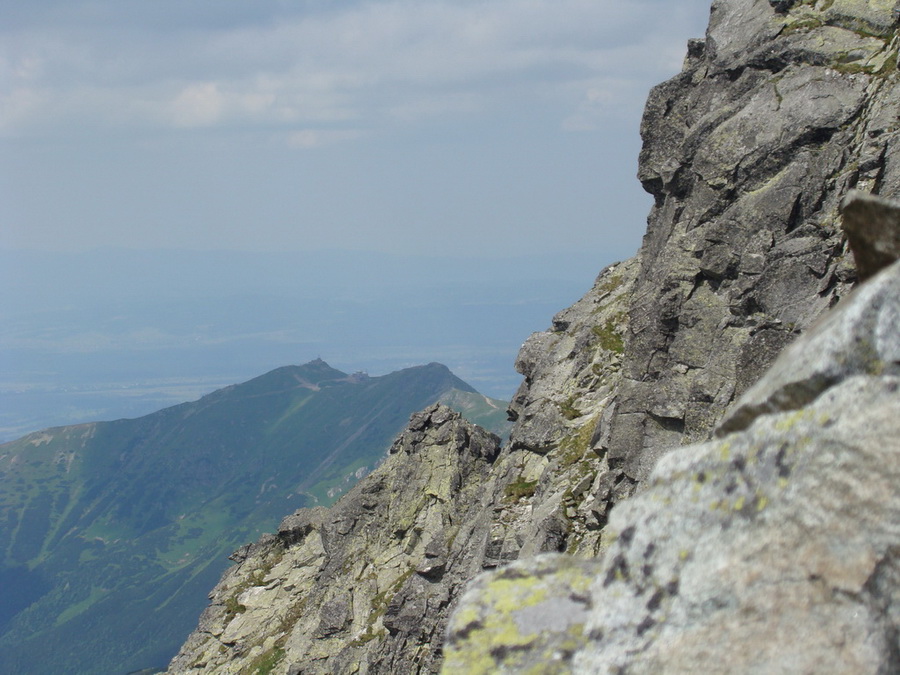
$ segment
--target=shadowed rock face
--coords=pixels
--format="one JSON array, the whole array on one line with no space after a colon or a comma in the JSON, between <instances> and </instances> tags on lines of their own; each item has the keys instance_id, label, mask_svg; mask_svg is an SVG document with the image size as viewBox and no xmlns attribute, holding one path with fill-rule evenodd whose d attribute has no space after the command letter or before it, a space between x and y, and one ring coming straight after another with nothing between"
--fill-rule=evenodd
<instances>
[{"instance_id":1,"label":"shadowed rock face","mask_svg":"<svg viewBox=\"0 0 900 675\"><path fill-rule=\"evenodd\" d=\"M843 224L859 275L860 280L867 279L886 267L900 257L900 203L883 199L854 190L845 199L842 205Z\"/></svg>"},{"instance_id":2,"label":"shadowed rock face","mask_svg":"<svg viewBox=\"0 0 900 675\"><path fill-rule=\"evenodd\" d=\"M896 264L867 283L813 332L794 343L738 405L738 410L758 410L739 432L728 433L720 427L717 440L673 452L658 463L647 490L614 511L609 525L619 534L595 580L591 600L594 609L585 630L592 638L574 660L576 672L611 672L621 666L632 672L699 672L712 663L719 672L823 672L886 673L900 670L897 636L900 625L900 481L900 325L900 264ZM819 371L831 374L813 395L784 407L784 381L799 382ZM844 340L861 324L873 327L872 340Z\"/></svg>"},{"instance_id":3,"label":"shadowed rock face","mask_svg":"<svg viewBox=\"0 0 900 675\"><path fill-rule=\"evenodd\" d=\"M782 2L777 10L765 0L715 0L706 39L691 42L683 73L651 91L642 125L641 181L656 199L641 254L641 268L629 310L630 322L623 365L624 381L616 397L608 437L610 452L631 480L642 480L660 455L675 444L703 439L731 402L761 374L780 350L845 293L854 277L839 224L839 202L851 188L891 195L900 192L896 120L900 101L897 89L893 2Z\"/></svg>"},{"instance_id":4,"label":"shadowed rock face","mask_svg":"<svg viewBox=\"0 0 900 675\"><path fill-rule=\"evenodd\" d=\"M862 447L856 439L900 439L888 410L897 410L894 342L882 338L896 328L893 272L883 272L856 295L868 299L826 320L830 337L810 328L852 288L858 277L840 226L840 202L849 190L900 195L899 108L894 0L715 0L706 39L690 41L682 73L651 91L644 118L639 178L655 200L642 248L634 259L606 268L583 299L554 317L550 329L527 338L515 365L525 378L509 409L515 424L506 448L474 451L458 439L478 437L434 409L414 418L386 463L330 511L300 512L286 520L278 537L264 538L238 556L243 561L215 588L212 605L169 672L253 672L263 664L273 672L437 672L444 658L443 632L468 580L484 569L503 569L476 582L450 624L447 672L519 672L525 663L541 664L542 672L654 672L661 669L708 672L730 662L706 647L734 648L734 668L749 670L756 649L764 672L773 670L896 670L896 565L892 468L869 477L868 470L892 462L893 443ZM784 347L810 333L768 377L754 387ZM421 486L448 480L443 499L431 499ZM791 645L806 640L811 651L778 661ZM748 642L739 643L742 622L726 611L746 612ZM766 595L766 587L786 580L782 597ZM597 559L530 558L544 552ZM715 441L707 440L730 407ZM850 370L832 367L846 355ZM775 627L762 619L782 615Z\"/></svg>"}]
</instances>

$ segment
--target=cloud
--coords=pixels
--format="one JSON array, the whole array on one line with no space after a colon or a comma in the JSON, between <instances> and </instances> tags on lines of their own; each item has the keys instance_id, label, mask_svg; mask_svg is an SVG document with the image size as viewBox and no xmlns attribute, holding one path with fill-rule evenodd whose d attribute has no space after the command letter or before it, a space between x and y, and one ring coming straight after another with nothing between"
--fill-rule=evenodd
<instances>
[{"instance_id":1,"label":"cloud","mask_svg":"<svg viewBox=\"0 0 900 675\"><path fill-rule=\"evenodd\" d=\"M71 125L168 127L292 126L364 120L367 126L429 119L446 115L469 115L530 101L556 101L566 128L590 128L609 110L598 101L624 96L642 99L648 74L673 69L672 58L661 64L660 55L683 54L685 25L693 15L678 3L638 0L626 4L618 0L436 0L428 2L401 0L331 3L320 0L288 4L270 1L243 7L246 3L122 3L112 0L74 1L67 3L38 3L32 14L21 9L11 27L0 30L0 127L10 134ZM642 86L631 88L626 82L638 80Z\"/></svg>"},{"instance_id":2,"label":"cloud","mask_svg":"<svg viewBox=\"0 0 900 675\"><path fill-rule=\"evenodd\" d=\"M358 130L336 130L305 129L291 132L287 136L287 142L288 146L296 149L308 149L320 147L330 144L354 140L364 134Z\"/></svg>"},{"instance_id":3,"label":"cloud","mask_svg":"<svg viewBox=\"0 0 900 675\"><path fill-rule=\"evenodd\" d=\"M180 91L171 104L171 118L175 126L184 127L209 126L216 123L222 115L224 104L224 99L215 83L206 82L187 86Z\"/></svg>"}]
</instances>

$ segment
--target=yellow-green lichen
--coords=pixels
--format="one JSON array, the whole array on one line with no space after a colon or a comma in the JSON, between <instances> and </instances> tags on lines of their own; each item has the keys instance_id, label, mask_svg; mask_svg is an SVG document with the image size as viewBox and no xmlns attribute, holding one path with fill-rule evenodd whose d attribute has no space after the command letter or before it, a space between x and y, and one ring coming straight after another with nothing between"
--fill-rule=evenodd
<instances>
[{"instance_id":1,"label":"yellow-green lichen","mask_svg":"<svg viewBox=\"0 0 900 675\"><path fill-rule=\"evenodd\" d=\"M508 501L518 501L525 498L532 497L535 493L539 481L527 481L519 480L506 486L505 491L505 496Z\"/></svg>"},{"instance_id":2,"label":"yellow-green lichen","mask_svg":"<svg viewBox=\"0 0 900 675\"><path fill-rule=\"evenodd\" d=\"M602 325L592 326L592 334L597 338L597 342L602 349L621 355L624 351L624 341L618 324L613 320L608 320Z\"/></svg>"},{"instance_id":3,"label":"yellow-green lichen","mask_svg":"<svg viewBox=\"0 0 900 675\"><path fill-rule=\"evenodd\" d=\"M584 643L584 623L564 612L557 629L529 628L525 614L544 613L544 603L558 602L559 598L586 593L594 579L594 573L570 562L560 562L551 572L530 570L524 574L502 571L484 580L477 596L461 607L453 620L451 631L459 636L447 646L443 672L482 675L500 672L559 674L572 672L566 655L576 652Z\"/></svg>"},{"instance_id":4,"label":"yellow-green lichen","mask_svg":"<svg viewBox=\"0 0 900 675\"><path fill-rule=\"evenodd\" d=\"M719 451L719 456L722 461L729 461L731 454L731 443L726 441L721 444Z\"/></svg>"},{"instance_id":5,"label":"yellow-green lichen","mask_svg":"<svg viewBox=\"0 0 900 675\"><path fill-rule=\"evenodd\" d=\"M776 431L784 432L789 431L802 421L809 418L811 414L809 411L803 410L799 410L789 414L782 415L774 424Z\"/></svg>"}]
</instances>

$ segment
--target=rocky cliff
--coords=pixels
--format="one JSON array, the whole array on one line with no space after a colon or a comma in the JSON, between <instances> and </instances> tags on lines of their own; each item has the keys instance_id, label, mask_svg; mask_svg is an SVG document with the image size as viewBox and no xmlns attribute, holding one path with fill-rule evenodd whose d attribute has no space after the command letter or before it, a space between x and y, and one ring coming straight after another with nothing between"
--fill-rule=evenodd
<instances>
[{"instance_id":1,"label":"rocky cliff","mask_svg":"<svg viewBox=\"0 0 900 675\"><path fill-rule=\"evenodd\" d=\"M213 603L170 672L436 672L444 657L441 636L466 580L479 570L507 565L478 588L485 605L470 600L455 618L451 638L460 646L447 666L464 672L516 671L515 653L549 672L627 667L635 649L647 654L644 671L666 662L667 626L684 624L734 597L699 591L682 602L684 559L702 559L716 549L663 546L678 525L699 540L704 528L741 529L731 523L781 517L766 509L773 495L755 492L757 478L742 476L754 461L776 476L786 464L777 451L750 456L757 441L736 441L726 458L721 440L672 453L675 448L705 439L740 394L745 393L784 349L853 288L857 271L840 227L840 201L852 189L887 195L900 194L899 112L895 2L882 0L715 0L706 39L690 41L682 73L651 91L643 121L639 178L655 200L639 255L603 271L586 297L554 318L550 330L530 336L515 363L524 380L509 415L516 421L507 446L492 452L450 451L424 431L417 417L400 441L411 454L446 461L474 457L468 484L454 468L455 496L440 500L442 529L430 524L409 540L386 516L363 527L372 544L350 556L335 543L312 568L346 566L353 589L371 585L338 601L324 590L296 597L290 605L305 622L282 622L271 613L250 619L255 593L276 592L289 570L307 569L308 545L285 531L276 539L261 540L213 593ZM423 484L433 467L398 484L392 509L420 508ZM743 403L720 433L745 429L769 403ZM871 583L889 583L891 563L883 554L890 531L859 568L888 570ZM821 593L857 593L867 583L860 570L846 588L818 569ZM589 607L606 606L610 592L628 600L622 618L589 616ZM398 459L363 481L352 500L388 480ZM337 527L351 496L330 512L310 534ZM541 552L564 552L576 556L523 562ZM883 399L892 384L881 380L868 395ZM844 404L813 411L818 424ZM608 524L613 505L639 492ZM665 516L652 515L647 504L670 504ZM480 646L466 640L493 626ZM594 646L586 647L584 623L590 622ZM458 422L459 434L475 438L477 431ZM700 495L706 510L699 514L689 495ZM776 428L790 420L774 416L766 420ZM257 552L272 549L279 566ZM666 624L664 616L683 617L682 624ZM436 536L443 547L426 550Z\"/></svg>"},{"instance_id":2,"label":"rocky cliff","mask_svg":"<svg viewBox=\"0 0 900 675\"><path fill-rule=\"evenodd\" d=\"M850 229L877 230L879 222L890 223L892 244L881 237L853 250L861 271L874 276L786 350L769 371L728 412L709 441L672 451L660 460L640 493L614 508L608 527L612 543L602 559L586 560L555 556L520 561L498 572L480 577L467 591L451 622L445 673L514 673L538 663L544 672L574 673L894 673L900 671L900 502L897 461L900 440L900 261L880 271L866 262L876 253L883 261L900 259L900 206L855 196L845 211Z\"/></svg>"}]
</instances>

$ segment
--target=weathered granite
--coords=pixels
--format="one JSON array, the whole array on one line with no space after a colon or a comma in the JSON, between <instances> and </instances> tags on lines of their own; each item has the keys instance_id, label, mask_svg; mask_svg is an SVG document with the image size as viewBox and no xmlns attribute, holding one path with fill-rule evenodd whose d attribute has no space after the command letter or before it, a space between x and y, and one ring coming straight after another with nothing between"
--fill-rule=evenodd
<instances>
[{"instance_id":1,"label":"weathered granite","mask_svg":"<svg viewBox=\"0 0 900 675\"><path fill-rule=\"evenodd\" d=\"M646 491L615 509L609 525L618 535L593 586L587 645L573 660L574 672L759 672L884 673L900 671L900 462L900 323L900 264L896 264L858 292L814 332L794 344L746 398L752 402L769 395L772 406L750 405L758 414L739 431L667 455L656 468ZM875 315L887 320L884 349L893 360L874 370L841 368L844 356L856 363L868 362L870 345L863 341L843 342L855 322ZM841 372L801 407L781 407L782 382L803 380L813 360L813 370ZM849 350L820 349L831 338Z\"/></svg>"},{"instance_id":2,"label":"weathered granite","mask_svg":"<svg viewBox=\"0 0 900 675\"><path fill-rule=\"evenodd\" d=\"M212 603L202 615L199 626L170 665L169 673L254 673L265 665L265 672L294 673L375 672L413 672L439 659L444 622L454 589L481 569L479 560L472 565L464 549L454 548L454 539L466 540L468 531L477 525L484 497L481 488L499 451L499 440L444 406L435 405L413 416L406 431L395 442L386 461L331 508L303 509L283 519L277 536L269 534L232 556L239 563L228 571L211 595Z\"/></svg>"},{"instance_id":3,"label":"weathered granite","mask_svg":"<svg viewBox=\"0 0 900 675\"><path fill-rule=\"evenodd\" d=\"M844 294L855 279L838 223L840 199L852 188L889 194L900 192L900 173L896 164L898 96L893 2L782 2L777 10L765 0L716 0L705 40L692 41L682 74L652 90L642 125L643 143L639 178L655 198L641 255L642 265L633 297L623 363L624 383L614 398L615 414L610 416L609 444L613 458L635 482L644 478L660 456L674 445L703 439L734 399L770 364L775 355Z\"/></svg>"},{"instance_id":4,"label":"weathered granite","mask_svg":"<svg viewBox=\"0 0 900 675\"><path fill-rule=\"evenodd\" d=\"M772 371L746 393L735 407L728 412L716 430L718 436L747 428L759 416L767 413L786 412L802 409L837 383L854 376L893 374L900 375L900 290L896 273L877 276L864 285L819 324L814 332L786 349L779 361L783 366Z\"/></svg>"},{"instance_id":5,"label":"weathered granite","mask_svg":"<svg viewBox=\"0 0 900 675\"><path fill-rule=\"evenodd\" d=\"M449 626L445 672L521 673L526 663L552 673L742 673L757 672L886 673L900 670L900 465L900 264L896 262L855 291L812 330L795 342L742 398L711 441L674 450L661 459L641 493L615 506L608 526L614 541L601 560L578 562L545 557L517 563L516 569L481 578L469 588ZM520 618L532 606L564 606L569 612L545 611L536 624ZM795 382L816 385L795 387L802 396L784 396Z\"/></svg>"}]
</instances>

